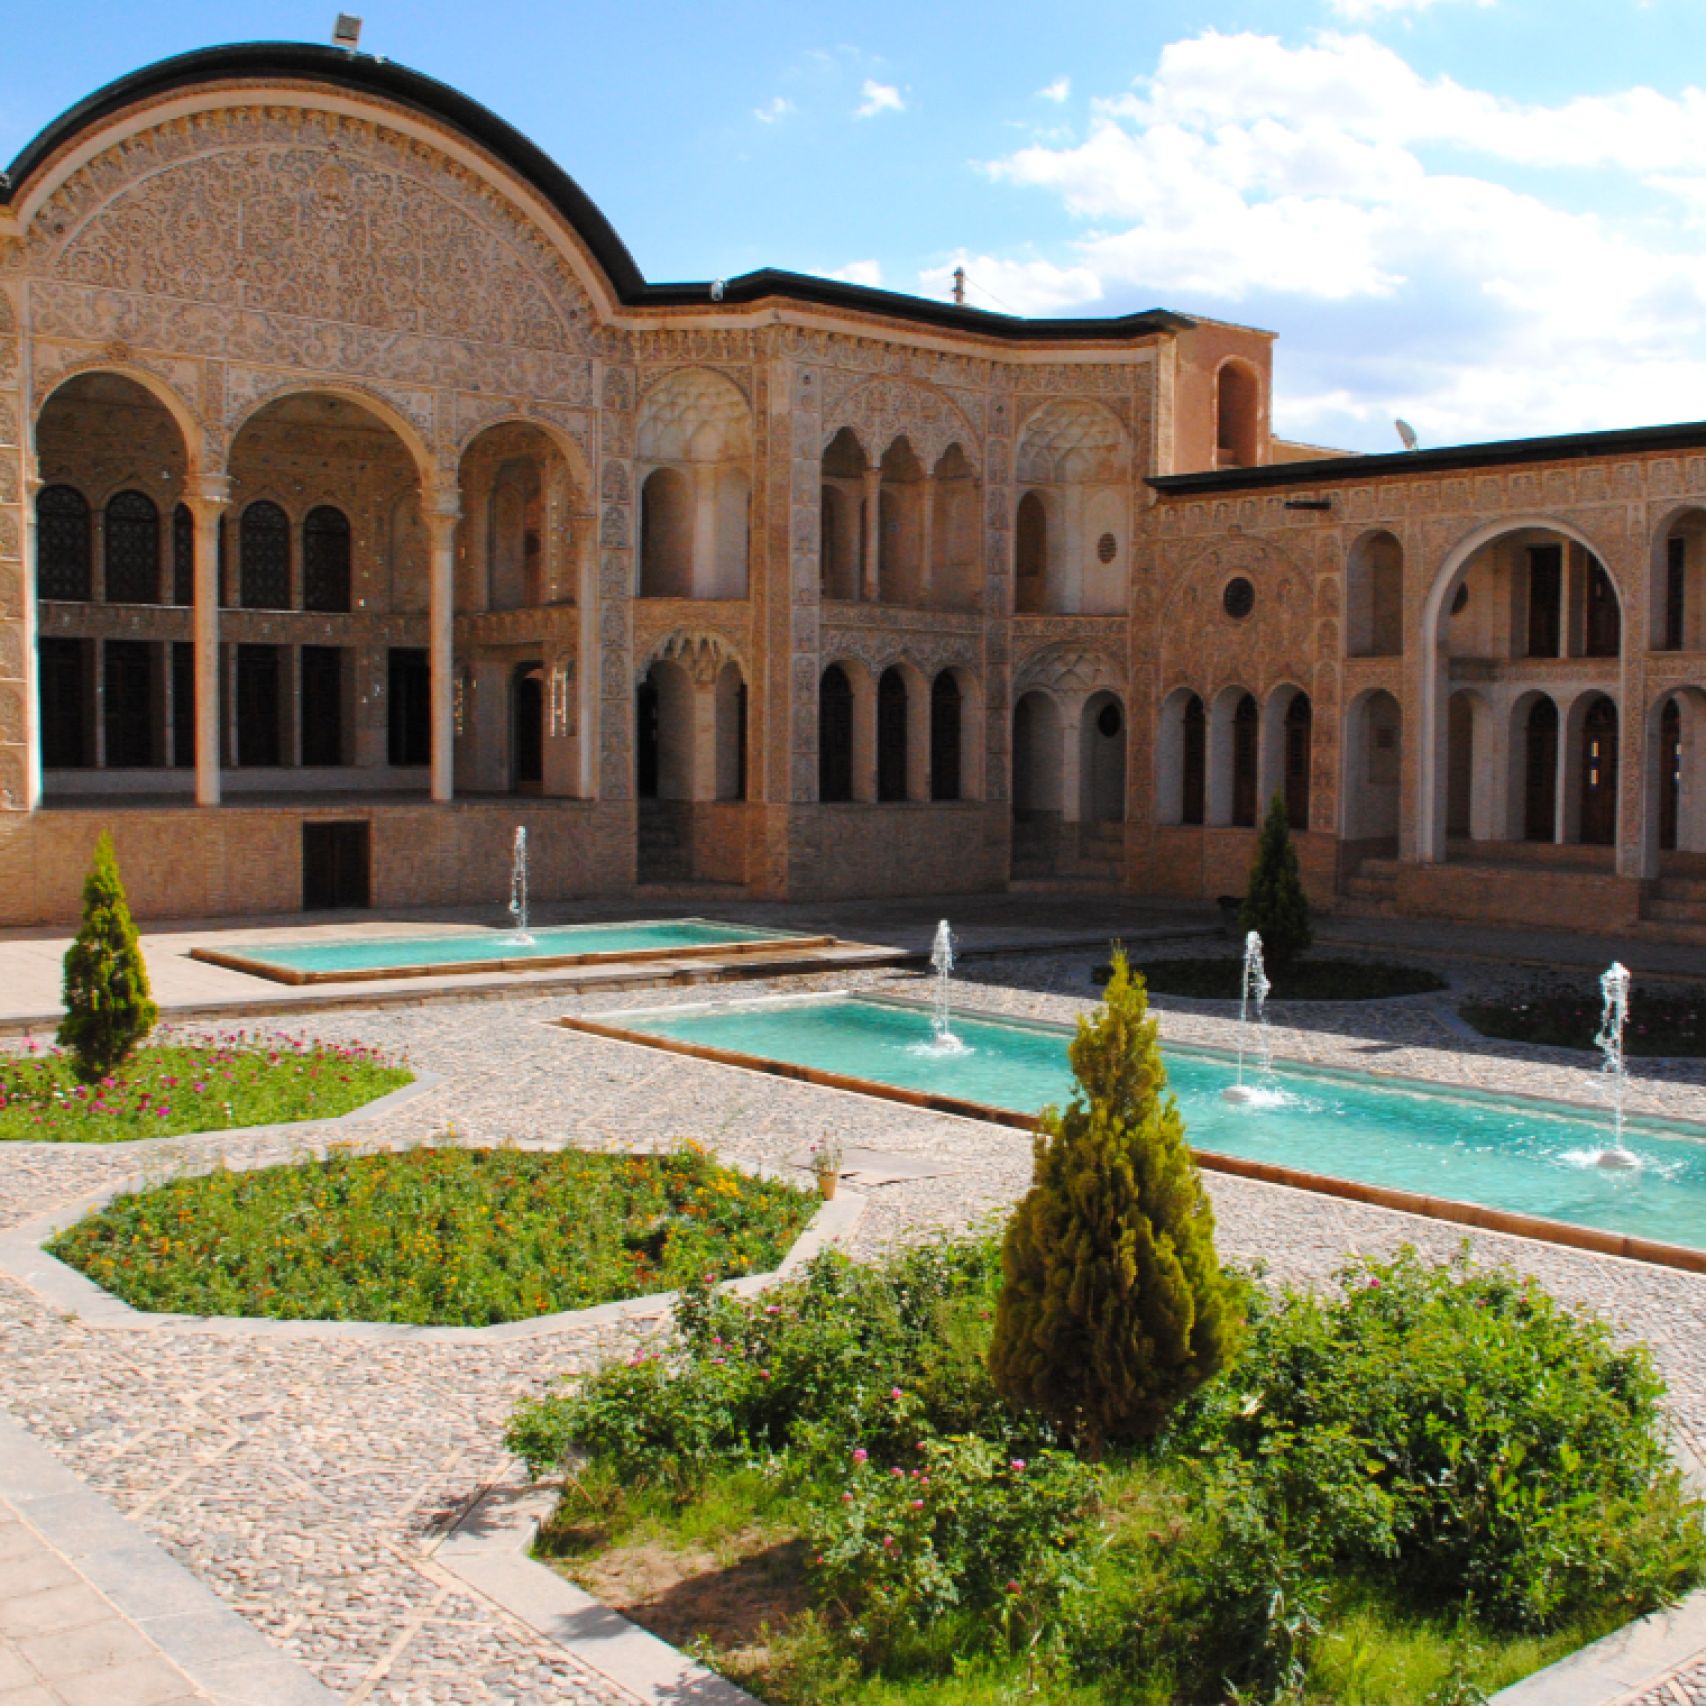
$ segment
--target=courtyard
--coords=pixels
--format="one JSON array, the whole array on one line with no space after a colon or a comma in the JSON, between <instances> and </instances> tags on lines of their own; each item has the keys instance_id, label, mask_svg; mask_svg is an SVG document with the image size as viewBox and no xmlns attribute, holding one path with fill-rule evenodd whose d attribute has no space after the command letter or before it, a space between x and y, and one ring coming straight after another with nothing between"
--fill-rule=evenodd
<instances>
[{"instance_id":1,"label":"courtyard","mask_svg":"<svg viewBox=\"0 0 1706 1706\"><path fill-rule=\"evenodd\" d=\"M297 1699L414 1703L734 1699L695 1666L650 1688L600 1647L459 1566L472 1530L529 1496L502 1434L516 1402L656 1331L655 1313L471 1332L88 1313L35 1284L12 1239L0 1282L7 1402L23 1485L0 1485L27 1520L0 1526L10 1570L45 1589L8 1599L0 1629L0 1698L23 1700ZM230 1028L245 1000L276 1009L264 1022L410 1063L419 1085L335 1133L358 1152L419 1144L653 1151L690 1138L735 1166L810 1182L800 1158L829 1134L860 1160L841 1196L840 1242L859 1259L978 1222L1011 1206L1032 1176L1029 1133L563 1029L556 1021L704 1002L705 987L540 987L549 972L375 992L319 985L278 1017L279 987L184 959L185 943L225 933L194 928L144 939L162 994L206 1015L182 1029ZM1322 1284L1349 1254L1388 1254L1404 1243L1445 1258L1468 1236L1477 1259L1509 1261L1567 1303L1593 1310L1654 1351L1685 1464L1706 1460L1706 1276L1488 1232L1220 1173L1207 1175L1226 1259L1263 1262L1274 1281ZM1425 960L1451 987L1395 1001L1278 1004L1272 1017L1278 1060L1603 1105L1594 1056L1477 1037L1456 1015L1465 999L1527 988L1553 955L1575 961L1544 973L1592 985L1601 942L1530 936L1523 945L1471 929L1433 928L1425 954L1397 922L1328 925L1333 952ZM1213 950L1205 915L1106 899L1019 908L988 899L963 903L965 958L953 988L957 1012L1070 1020L1096 1000L1091 971L1119 935L1137 963ZM300 1158L318 1134L273 1127L160 1138L143 1145L8 1143L0 1188L3 1228L79 1211L121 1182L224 1161L242 1169ZM116 1512L295 1668L254 1693L257 1653L231 1669L244 1631L218 1628L174 1652L189 1624L126 1606L78 1564L92 1518L75 1516L74 1493ZM743 920L817 927L918 955L929 944L928 905L742 909ZM1636 1061L1630 1114L1684 1120L1706 1118L1706 1061ZM847 989L922 994L917 962L744 980L721 997ZM1669 1652L1621 1687L1565 1697L1673 1706L1703 1697L1706 1659ZM1165 1044L1237 1047L1237 1013L1225 1003L1155 998ZM40 1015L27 966L64 947L46 939L0 946L14 1028ZM55 1600L87 1640L42 1634ZM51 1667L70 1652L89 1668L58 1685Z\"/></svg>"}]
</instances>

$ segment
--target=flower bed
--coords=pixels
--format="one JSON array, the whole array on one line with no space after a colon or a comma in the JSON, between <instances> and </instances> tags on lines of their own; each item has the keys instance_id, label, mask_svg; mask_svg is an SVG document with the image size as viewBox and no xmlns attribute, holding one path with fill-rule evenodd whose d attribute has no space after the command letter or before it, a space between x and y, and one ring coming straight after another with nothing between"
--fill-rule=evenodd
<instances>
[{"instance_id":1,"label":"flower bed","mask_svg":"<svg viewBox=\"0 0 1706 1706\"><path fill-rule=\"evenodd\" d=\"M1525 995L1467 1003L1460 1008L1461 1017L1485 1036L1581 1050L1592 1049L1601 1020L1601 1007L1594 995L1582 990L1547 990ZM1656 990L1638 987L1632 992L1624 1042L1627 1055L1646 1057L1706 1057L1706 990L1660 987Z\"/></svg>"},{"instance_id":2,"label":"flower bed","mask_svg":"<svg viewBox=\"0 0 1706 1706\"><path fill-rule=\"evenodd\" d=\"M1422 967L1360 959L1336 959L1305 957L1284 972L1272 974L1271 1000L1340 1001L1376 1000L1444 990L1448 984L1435 973ZM1141 967L1148 989L1152 994L1238 1001L1242 984L1242 959L1226 955L1207 958L1157 958Z\"/></svg>"},{"instance_id":3,"label":"flower bed","mask_svg":"<svg viewBox=\"0 0 1706 1706\"><path fill-rule=\"evenodd\" d=\"M219 1170L119 1198L54 1241L52 1252L137 1309L207 1314L475 1326L522 1319L675 1288L690 1279L767 1272L776 1266L810 1218L816 1199L784 1183L756 1179L721 1166L697 1147L657 1156L430 1148L366 1155L337 1151L325 1158L251 1171Z\"/></svg>"},{"instance_id":4,"label":"flower bed","mask_svg":"<svg viewBox=\"0 0 1706 1706\"><path fill-rule=\"evenodd\" d=\"M1660 1387L1645 1351L1618 1348L1602 1325L1574 1316L1512 1270L1426 1265L1412 1253L1348 1265L1327 1297L1247 1287L1248 1342L1229 1368L1186 1403L1154 1444L1094 1461L1002 1403L985 1365L1002 1273L994 1241L924 1247L869 1269L831 1255L755 1304L697 1289L683 1295L673 1347L605 1368L571 1390L520 1406L509 1441L536 1472L574 1464L540 1550L558 1567L669 1640L695 1648L772 1706L986 1706L1027 1697L1067 1706L1314 1702L1345 1706L1463 1706L1680 1592L1701 1578L1706 1541L1666 1451Z\"/></svg>"},{"instance_id":5,"label":"flower bed","mask_svg":"<svg viewBox=\"0 0 1706 1706\"><path fill-rule=\"evenodd\" d=\"M0 1141L109 1142L341 1116L413 1081L413 1074L362 1045L237 1031L210 1037L158 1042L138 1049L121 1068L89 1085L76 1079L68 1053L30 1043L21 1051L0 1054Z\"/></svg>"}]
</instances>

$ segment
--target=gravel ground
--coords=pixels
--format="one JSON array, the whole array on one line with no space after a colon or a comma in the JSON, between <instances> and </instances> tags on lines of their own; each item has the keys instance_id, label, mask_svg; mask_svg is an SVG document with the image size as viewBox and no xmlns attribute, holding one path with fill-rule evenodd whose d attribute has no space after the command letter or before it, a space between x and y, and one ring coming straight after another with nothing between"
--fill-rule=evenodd
<instances>
[{"instance_id":1,"label":"gravel ground","mask_svg":"<svg viewBox=\"0 0 1706 1706\"><path fill-rule=\"evenodd\" d=\"M247 1337L162 1327L143 1333L96 1329L56 1316L20 1283L0 1281L0 1342L7 1407L84 1479L141 1523L256 1625L349 1700L416 1705L627 1701L630 1697L458 1586L432 1555L447 1526L490 1486L519 1479L501 1447L501 1426L516 1397L608 1354L618 1335L571 1331L492 1347ZM512 1138L625 1149L696 1136L731 1159L785 1164L828 1129L846 1144L926 1156L954 1171L874 1188L855 1243L861 1254L1002 1210L1029 1181L1030 1138L1024 1133L567 1032L548 1022L561 1014L705 1000L703 989L620 997L494 999L318 1017L315 1034L372 1043L446 1076L443 1086L354 1132L359 1145L429 1138L485 1143ZM1302 1060L1589 1101L1603 1094L1591 1061L1566 1052L1464 1038L1453 1005L1469 989L1520 987L1520 975L1468 962L1448 967L1454 993L1371 1005L1311 1004L1275 1010L1275 1052ZM1478 1256L1509 1261L1651 1345L1668 1380L1679 1432L1706 1459L1706 1278L1478 1232L1467 1236ZM1210 1177L1225 1255L1265 1261L1276 1279L1319 1284L1349 1253L1388 1251L1405 1240L1443 1256L1465 1241L1462 1228L1221 1175ZM0 1225L35 1216L137 1172L136 1159L91 1146L5 1145L0 1173ZM957 992L968 1008L1067 1019L1094 999L1087 953L971 961ZM1631 1110L1706 1120L1706 1063L1636 1063ZM292 1142L230 1133L160 1142L149 1171L212 1155L248 1162L289 1156ZM1225 1046L1234 1037L1224 1004L1158 999L1165 1038ZM1706 1664L1649 1687L1643 1706L1706 1701ZM880 984L918 993L917 979L874 973L788 982L786 988Z\"/></svg>"}]
</instances>

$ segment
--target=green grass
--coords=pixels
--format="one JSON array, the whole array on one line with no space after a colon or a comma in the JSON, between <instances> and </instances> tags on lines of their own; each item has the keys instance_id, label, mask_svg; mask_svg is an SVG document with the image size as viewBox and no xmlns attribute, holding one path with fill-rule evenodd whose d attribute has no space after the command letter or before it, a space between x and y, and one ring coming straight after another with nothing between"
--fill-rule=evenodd
<instances>
[{"instance_id":1,"label":"green grass","mask_svg":"<svg viewBox=\"0 0 1706 1706\"><path fill-rule=\"evenodd\" d=\"M1062 1665L998 1651L975 1653L952 1618L899 1644L874 1670L852 1663L831 1614L811 1608L809 1559L798 1541L807 1501L775 1464L748 1463L713 1474L685 1501L659 1488L632 1488L593 1467L570 1481L554 1516L540 1531L535 1553L568 1578L610 1601L625 1560L643 1560L648 1580L670 1584L623 1609L676 1644L691 1644L716 1668L772 1706L1007 1706L1040 1698L1055 1706L1173 1706L1175 1680L1162 1671L1147 1683L1126 1674L1103 1683L1069 1675ZM1490 1695L1610 1630L1617 1617L1540 1636L1491 1633L1458 1616L1421 1614L1405 1607L1397 1587L1342 1577L1328 1584L1323 1634L1313 1645L1300 1706L1419 1706L1445 1698L1455 1676ZM1104 1545L1095 1592L1128 1601L1135 1583L1167 1572L1170 1553L1190 1538L1161 1515L1176 1495L1176 1475L1166 1466L1138 1459L1111 1466L1102 1520Z\"/></svg>"},{"instance_id":2,"label":"green grass","mask_svg":"<svg viewBox=\"0 0 1706 1706\"><path fill-rule=\"evenodd\" d=\"M105 1143L339 1116L413 1081L413 1073L363 1046L238 1031L203 1040L157 1043L140 1048L119 1070L88 1085L76 1079L68 1053L31 1044L24 1051L0 1053L0 1141Z\"/></svg>"},{"instance_id":3,"label":"green grass","mask_svg":"<svg viewBox=\"0 0 1706 1706\"><path fill-rule=\"evenodd\" d=\"M1489 1037L1583 1050L1592 1049L1601 1018L1601 1005L1590 988L1555 990L1463 1004L1459 1012L1472 1027ZM1706 1057L1706 989L1665 989L1658 993L1639 988L1633 990L1624 1041L1627 1055L1643 1057Z\"/></svg>"},{"instance_id":4,"label":"green grass","mask_svg":"<svg viewBox=\"0 0 1706 1706\"><path fill-rule=\"evenodd\" d=\"M220 1170L122 1197L55 1239L52 1252L137 1309L199 1314L480 1326L658 1292L707 1273L731 1277L773 1269L812 1214L816 1199L789 1185L738 1174L691 1147L658 1156L420 1148L394 1154L348 1153L253 1171Z\"/></svg>"},{"instance_id":5,"label":"green grass","mask_svg":"<svg viewBox=\"0 0 1706 1706\"><path fill-rule=\"evenodd\" d=\"M1421 967L1356 959L1303 958L1286 974L1272 976L1271 1000L1335 1001L1375 1000L1439 991L1448 986L1436 973ZM1241 992L1242 962L1238 957L1222 956L1210 958L1160 958L1140 967L1149 989L1153 994L1209 999L1238 1000ZM1097 968L1098 981L1106 968Z\"/></svg>"}]
</instances>

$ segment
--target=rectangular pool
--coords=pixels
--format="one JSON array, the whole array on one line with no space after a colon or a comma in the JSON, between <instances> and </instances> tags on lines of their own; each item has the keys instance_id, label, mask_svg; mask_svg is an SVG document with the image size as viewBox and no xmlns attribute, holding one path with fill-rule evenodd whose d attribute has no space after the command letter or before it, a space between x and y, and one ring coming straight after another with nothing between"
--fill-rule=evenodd
<instances>
[{"instance_id":1,"label":"rectangular pool","mask_svg":"<svg viewBox=\"0 0 1706 1706\"><path fill-rule=\"evenodd\" d=\"M1631 1121L1625 1137L1640 1166L1617 1172L1593 1164L1608 1140L1609 1118L1569 1105L1284 1065L1271 1077L1276 1105L1229 1104L1220 1095L1239 1075L1233 1058L1206 1050L1167 1045L1166 1064L1192 1146L1198 1151L1429 1199L1444 1199L1699 1251L1706 1250L1706 1128ZM1028 1117L1072 1094L1066 1027L955 1014L952 1025L964 1052L944 1053L935 1046L928 1010L893 998L836 995L722 1003L606 1016L602 1028L750 1058L755 1065L782 1062L834 1080L920 1093L974 1114L980 1107Z\"/></svg>"},{"instance_id":2,"label":"rectangular pool","mask_svg":"<svg viewBox=\"0 0 1706 1706\"><path fill-rule=\"evenodd\" d=\"M543 927L522 936L512 929L391 937L351 936L340 939L255 944L233 949L194 948L190 957L291 984L373 979L488 970L510 970L648 959L736 955L784 948L802 949L829 946L836 939L693 919Z\"/></svg>"}]
</instances>

